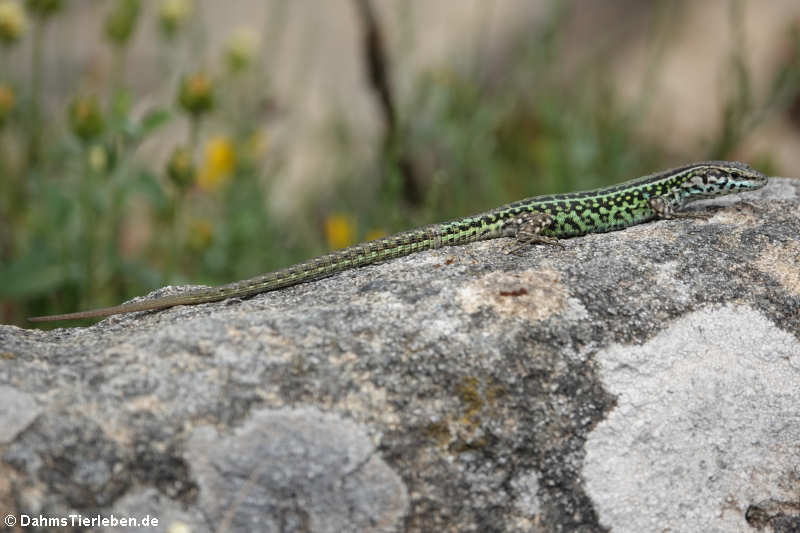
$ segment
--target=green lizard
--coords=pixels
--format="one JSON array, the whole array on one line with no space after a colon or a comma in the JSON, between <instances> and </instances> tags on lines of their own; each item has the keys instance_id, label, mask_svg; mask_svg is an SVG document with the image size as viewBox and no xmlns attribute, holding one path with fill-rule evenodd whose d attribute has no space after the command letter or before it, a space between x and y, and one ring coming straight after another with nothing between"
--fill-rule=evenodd
<instances>
[{"instance_id":1,"label":"green lizard","mask_svg":"<svg viewBox=\"0 0 800 533\"><path fill-rule=\"evenodd\" d=\"M687 203L694 200L758 189L767 184L767 177L741 162L706 161L660 172L608 187L588 191L535 197L508 204L480 214L419 228L360 244L247 280L172 296L73 313L29 318L36 322L99 317L122 313L162 309L178 305L206 303L236 297L245 297L323 278L343 271L425 250L503 237L515 238L518 246L539 243L560 245L559 238L618 230L655 219L666 219L682 217L705 218L704 214L679 212Z\"/></svg>"}]
</instances>

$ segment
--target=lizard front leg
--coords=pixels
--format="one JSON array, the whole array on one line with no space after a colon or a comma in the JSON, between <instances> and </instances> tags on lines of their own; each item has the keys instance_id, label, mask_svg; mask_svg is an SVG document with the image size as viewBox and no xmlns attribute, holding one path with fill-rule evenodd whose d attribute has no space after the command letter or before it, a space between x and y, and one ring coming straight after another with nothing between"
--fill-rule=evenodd
<instances>
[{"instance_id":1,"label":"lizard front leg","mask_svg":"<svg viewBox=\"0 0 800 533\"><path fill-rule=\"evenodd\" d=\"M514 245L506 248L505 253L517 253L527 245L536 244L548 244L565 248L558 238L540 234L543 230L551 226L554 220L552 216L546 213L536 212L531 212L522 214L512 220L513 229Z\"/></svg>"},{"instance_id":2,"label":"lizard front leg","mask_svg":"<svg viewBox=\"0 0 800 533\"><path fill-rule=\"evenodd\" d=\"M689 218L706 220L712 216L712 214L703 212L681 212L677 211L683 207L683 203L675 199L675 197L668 195L654 196L648 200L649 206L655 213L657 218L664 219Z\"/></svg>"}]
</instances>

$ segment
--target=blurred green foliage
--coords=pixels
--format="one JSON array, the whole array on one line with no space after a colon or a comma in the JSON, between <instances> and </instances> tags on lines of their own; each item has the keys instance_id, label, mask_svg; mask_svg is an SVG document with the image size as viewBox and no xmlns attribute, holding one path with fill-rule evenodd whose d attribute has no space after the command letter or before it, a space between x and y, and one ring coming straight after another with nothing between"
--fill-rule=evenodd
<instances>
[{"instance_id":1,"label":"blurred green foliage","mask_svg":"<svg viewBox=\"0 0 800 533\"><path fill-rule=\"evenodd\" d=\"M609 58L599 52L573 68L568 80L562 75L561 52L570 3L554 2L551 13L508 53L502 69L489 72L484 66L443 67L422 72L398 102L390 140L372 168L355 163L358 141L343 121L330 121L331 151L341 155L330 176L333 187L299 203L302 209L287 220L272 214L269 199L284 170L285 154L268 145L270 120L263 107L271 100L262 37L247 27L233 34L217 66L201 58L173 78L162 98L139 102L125 83L125 57L138 26L154 18L164 46L164 64L170 69L169 51L177 41L203 38L195 1L163 0L154 12L137 0L108 1L104 35L116 63L107 84L91 93L76 87L60 117L45 117L41 93L43 55L58 50L45 50L42 38L69 5L58 1L0 1L0 322L23 324L25 316L57 313L115 304L168 283L226 283L282 266L331 248L419 225L465 215L531 195L595 187L652 172L676 157L640 138L639 127L647 118L647 79L640 100L628 105L615 93L608 77ZM792 50L762 101L753 96L750 76L739 40L731 52L729 93L719 95L721 126L681 160L734 157L748 131L771 114L790 107L800 87L800 41L796 29L791 35ZM140 155L140 145L153 137L172 144L164 164L154 164ZM32 39L28 79L5 66L23 40ZM654 54L647 76L658 75L658 52L668 46L667 32L654 32ZM409 174L419 181L422 198L412 201L403 192ZM187 138L165 137L163 129L184 123ZM742 23L732 3L731 32Z\"/></svg>"}]
</instances>

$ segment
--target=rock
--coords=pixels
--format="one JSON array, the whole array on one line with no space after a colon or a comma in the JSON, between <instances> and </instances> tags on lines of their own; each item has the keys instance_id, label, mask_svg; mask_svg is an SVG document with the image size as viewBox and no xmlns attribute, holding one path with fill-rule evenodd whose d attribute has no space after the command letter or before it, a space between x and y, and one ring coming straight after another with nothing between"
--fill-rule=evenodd
<instances>
[{"instance_id":1,"label":"rock","mask_svg":"<svg viewBox=\"0 0 800 533\"><path fill-rule=\"evenodd\" d=\"M800 181L776 178L762 191L704 202L715 215L708 220L657 221L618 232L565 240L566 250L536 245L518 255L503 253L504 240L425 252L253 298L111 317L91 327L38 331L0 325L0 506L18 521L76 516L97 530L119 530L101 521L131 517L160 521L146 531L504 531L747 531L768 527L777 532L800 528L797 482L800 462ZM156 292L160 295L185 290L171 287Z\"/></svg>"}]
</instances>

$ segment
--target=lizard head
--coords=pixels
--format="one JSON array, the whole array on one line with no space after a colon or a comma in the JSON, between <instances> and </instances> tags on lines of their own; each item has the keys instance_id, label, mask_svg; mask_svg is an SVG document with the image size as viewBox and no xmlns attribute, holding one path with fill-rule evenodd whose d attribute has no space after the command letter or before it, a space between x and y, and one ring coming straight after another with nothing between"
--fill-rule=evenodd
<instances>
[{"instance_id":1,"label":"lizard head","mask_svg":"<svg viewBox=\"0 0 800 533\"><path fill-rule=\"evenodd\" d=\"M685 181L680 185L695 197L710 197L759 189L767 183L768 177L742 162L708 161L692 165Z\"/></svg>"}]
</instances>

